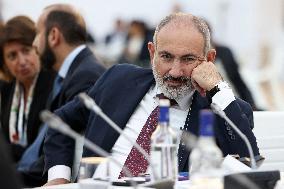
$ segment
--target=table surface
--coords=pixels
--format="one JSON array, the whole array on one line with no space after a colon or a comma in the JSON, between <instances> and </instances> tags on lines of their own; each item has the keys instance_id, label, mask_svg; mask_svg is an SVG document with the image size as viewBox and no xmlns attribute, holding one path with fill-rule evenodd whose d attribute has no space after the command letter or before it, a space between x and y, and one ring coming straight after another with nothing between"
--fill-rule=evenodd
<instances>
[{"instance_id":1,"label":"table surface","mask_svg":"<svg viewBox=\"0 0 284 189\"><path fill-rule=\"evenodd\" d=\"M80 187L80 185L82 186L82 184L78 183L69 183L71 184L57 185L55 186L41 187L38 189L77 189L84 188L86 187ZM281 180L279 181L278 182L275 188L276 189L284 189L284 172L281 172ZM100 181L88 180L86 180L84 181L86 185L90 184L94 184L99 185L105 184L104 182ZM182 181L177 185L180 185L176 188L180 188L182 189L184 185L188 184L190 185L188 181ZM117 189L125 189L125 187L117 186L113 186L110 188ZM133 188L131 187L127 187L128 189ZM145 187L144 187L145 189L147 188ZM97 186L96 188L98 188ZM140 186L139 188L141 188Z\"/></svg>"}]
</instances>

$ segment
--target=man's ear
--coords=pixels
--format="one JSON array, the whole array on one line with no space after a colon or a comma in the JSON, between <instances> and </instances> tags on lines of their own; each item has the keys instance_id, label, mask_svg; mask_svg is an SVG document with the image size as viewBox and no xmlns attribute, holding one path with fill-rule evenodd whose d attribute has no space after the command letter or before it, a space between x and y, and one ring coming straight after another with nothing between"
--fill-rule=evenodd
<instances>
[{"instance_id":1,"label":"man's ear","mask_svg":"<svg viewBox=\"0 0 284 189\"><path fill-rule=\"evenodd\" d=\"M60 40L61 34L58 28L54 27L50 30L50 31L48 35L48 40L50 47L52 47L57 46L60 42L61 38Z\"/></svg>"},{"instance_id":2,"label":"man's ear","mask_svg":"<svg viewBox=\"0 0 284 189\"><path fill-rule=\"evenodd\" d=\"M207 56L207 61L214 62L215 60L216 54L216 50L214 49L212 49L208 51Z\"/></svg>"},{"instance_id":3,"label":"man's ear","mask_svg":"<svg viewBox=\"0 0 284 189\"><path fill-rule=\"evenodd\" d=\"M153 63L153 62L155 51L155 46L153 42L148 42L148 49L150 57L151 63L152 65Z\"/></svg>"}]
</instances>

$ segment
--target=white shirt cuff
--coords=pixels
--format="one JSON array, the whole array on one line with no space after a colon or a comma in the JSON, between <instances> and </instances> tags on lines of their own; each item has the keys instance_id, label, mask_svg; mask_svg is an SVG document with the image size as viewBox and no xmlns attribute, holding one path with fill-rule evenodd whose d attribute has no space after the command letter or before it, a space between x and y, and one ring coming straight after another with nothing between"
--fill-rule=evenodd
<instances>
[{"instance_id":1,"label":"white shirt cuff","mask_svg":"<svg viewBox=\"0 0 284 189\"><path fill-rule=\"evenodd\" d=\"M70 181L71 177L71 168L67 166L63 165L58 165L51 167L48 171L48 182L55 179L62 178L66 179L66 180Z\"/></svg>"},{"instance_id":2,"label":"white shirt cuff","mask_svg":"<svg viewBox=\"0 0 284 189\"><path fill-rule=\"evenodd\" d=\"M227 88L223 88L225 89L222 89L218 92L212 97L212 103L215 103L223 110L232 102L236 99L232 90L233 89Z\"/></svg>"}]
</instances>

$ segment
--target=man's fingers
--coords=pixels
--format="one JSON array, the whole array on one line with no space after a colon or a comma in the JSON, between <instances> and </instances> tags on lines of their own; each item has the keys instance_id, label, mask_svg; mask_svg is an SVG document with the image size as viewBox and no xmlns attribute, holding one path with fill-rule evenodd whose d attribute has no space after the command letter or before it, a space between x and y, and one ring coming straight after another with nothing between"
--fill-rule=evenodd
<instances>
[{"instance_id":1,"label":"man's fingers","mask_svg":"<svg viewBox=\"0 0 284 189\"><path fill-rule=\"evenodd\" d=\"M197 82L193 80L192 79L192 84L195 89L202 95L200 96L206 96L206 90L205 90L199 86Z\"/></svg>"},{"instance_id":2,"label":"man's fingers","mask_svg":"<svg viewBox=\"0 0 284 189\"><path fill-rule=\"evenodd\" d=\"M211 89L218 83L222 80L222 78L217 69L215 65L211 62L203 62L200 64L195 68L193 70L191 74L191 77L196 83L194 86L198 85L200 88L204 89L204 91L200 91L200 94L204 94L206 91ZM197 86L196 89L198 89Z\"/></svg>"}]
</instances>

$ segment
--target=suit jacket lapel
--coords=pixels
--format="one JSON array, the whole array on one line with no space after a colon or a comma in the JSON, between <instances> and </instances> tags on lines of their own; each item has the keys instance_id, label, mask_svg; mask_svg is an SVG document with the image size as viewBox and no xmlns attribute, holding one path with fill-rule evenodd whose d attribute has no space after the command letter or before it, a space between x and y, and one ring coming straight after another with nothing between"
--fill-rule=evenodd
<instances>
[{"instance_id":1,"label":"suit jacket lapel","mask_svg":"<svg viewBox=\"0 0 284 189\"><path fill-rule=\"evenodd\" d=\"M198 136L199 126L199 113L201 109L208 108L208 104L209 106L207 99L202 97L198 92L195 92L193 98L191 107L191 111L189 113L185 123L184 130L186 130L195 135ZM179 144L178 157L179 161L178 163L179 167L179 171L183 171L188 169L188 166L187 161L188 163L189 150L186 150L184 145Z\"/></svg>"},{"instance_id":2,"label":"suit jacket lapel","mask_svg":"<svg viewBox=\"0 0 284 189\"><path fill-rule=\"evenodd\" d=\"M64 93L61 91L65 91L67 87L68 89L68 83L70 82L73 73L80 64L82 61L82 59L91 54L92 54L89 48L85 48L77 55L71 64L66 76L63 80L62 82L62 86L59 93L54 97L52 99L52 95L49 97L48 102L48 107L52 110L54 110L53 106L57 108L57 104L61 104L60 103L62 99L62 97L60 94Z\"/></svg>"},{"instance_id":3,"label":"suit jacket lapel","mask_svg":"<svg viewBox=\"0 0 284 189\"><path fill-rule=\"evenodd\" d=\"M143 75L133 81L129 81L127 82L127 86L120 92L119 93L119 97L115 100L118 102L123 102L123 107L121 106L113 107L113 111L111 112L104 112L106 113L110 116L113 121L123 129L124 129L131 116L139 104L142 99L145 95L151 86L154 82L154 79L152 74L148 74L147 76ZM100 132L100 136L104 139L98 143L106 148L105 149L105 150L110 151L115 143L119 136L119 135L114 129L110 128ZM151 73L153 72L148 72Z\"/></svg>"},{"instance_id":4,"label":"suit jacket lapel","mask_svg":"<svg viewBox=\"0 0 284 189\"><path fill-rule=\"evenodd\" d=\"M122 102L127 102L125 103L124 104L124 112L117 112L116 116L113 119L118 121L123 119L123 123L120 124L124 127L137 107L138 107L140 102L148 91L151 86L154 82L154 81L153 77L140 77L135 80L135 81L128 84L127 85L126 90L123 90L118 100Z\"/></svg>"},{"instance_id":5,"label":"suit jacket lapel","mask_svg":"<svg viewBox=\"0 0 284 189\"><path fill-rule=\"evenodd\" d=\"M67 86L72 77L72 75L73 73L80 64L82 60L81 61L82 57L82 54L86 54L87 49L83 49L75 58L71 64L69 69L67 73L65 78L64 79L62 83L62 86L61 90L65 90L65 89Z\"/></svg>"}]
</instances>

